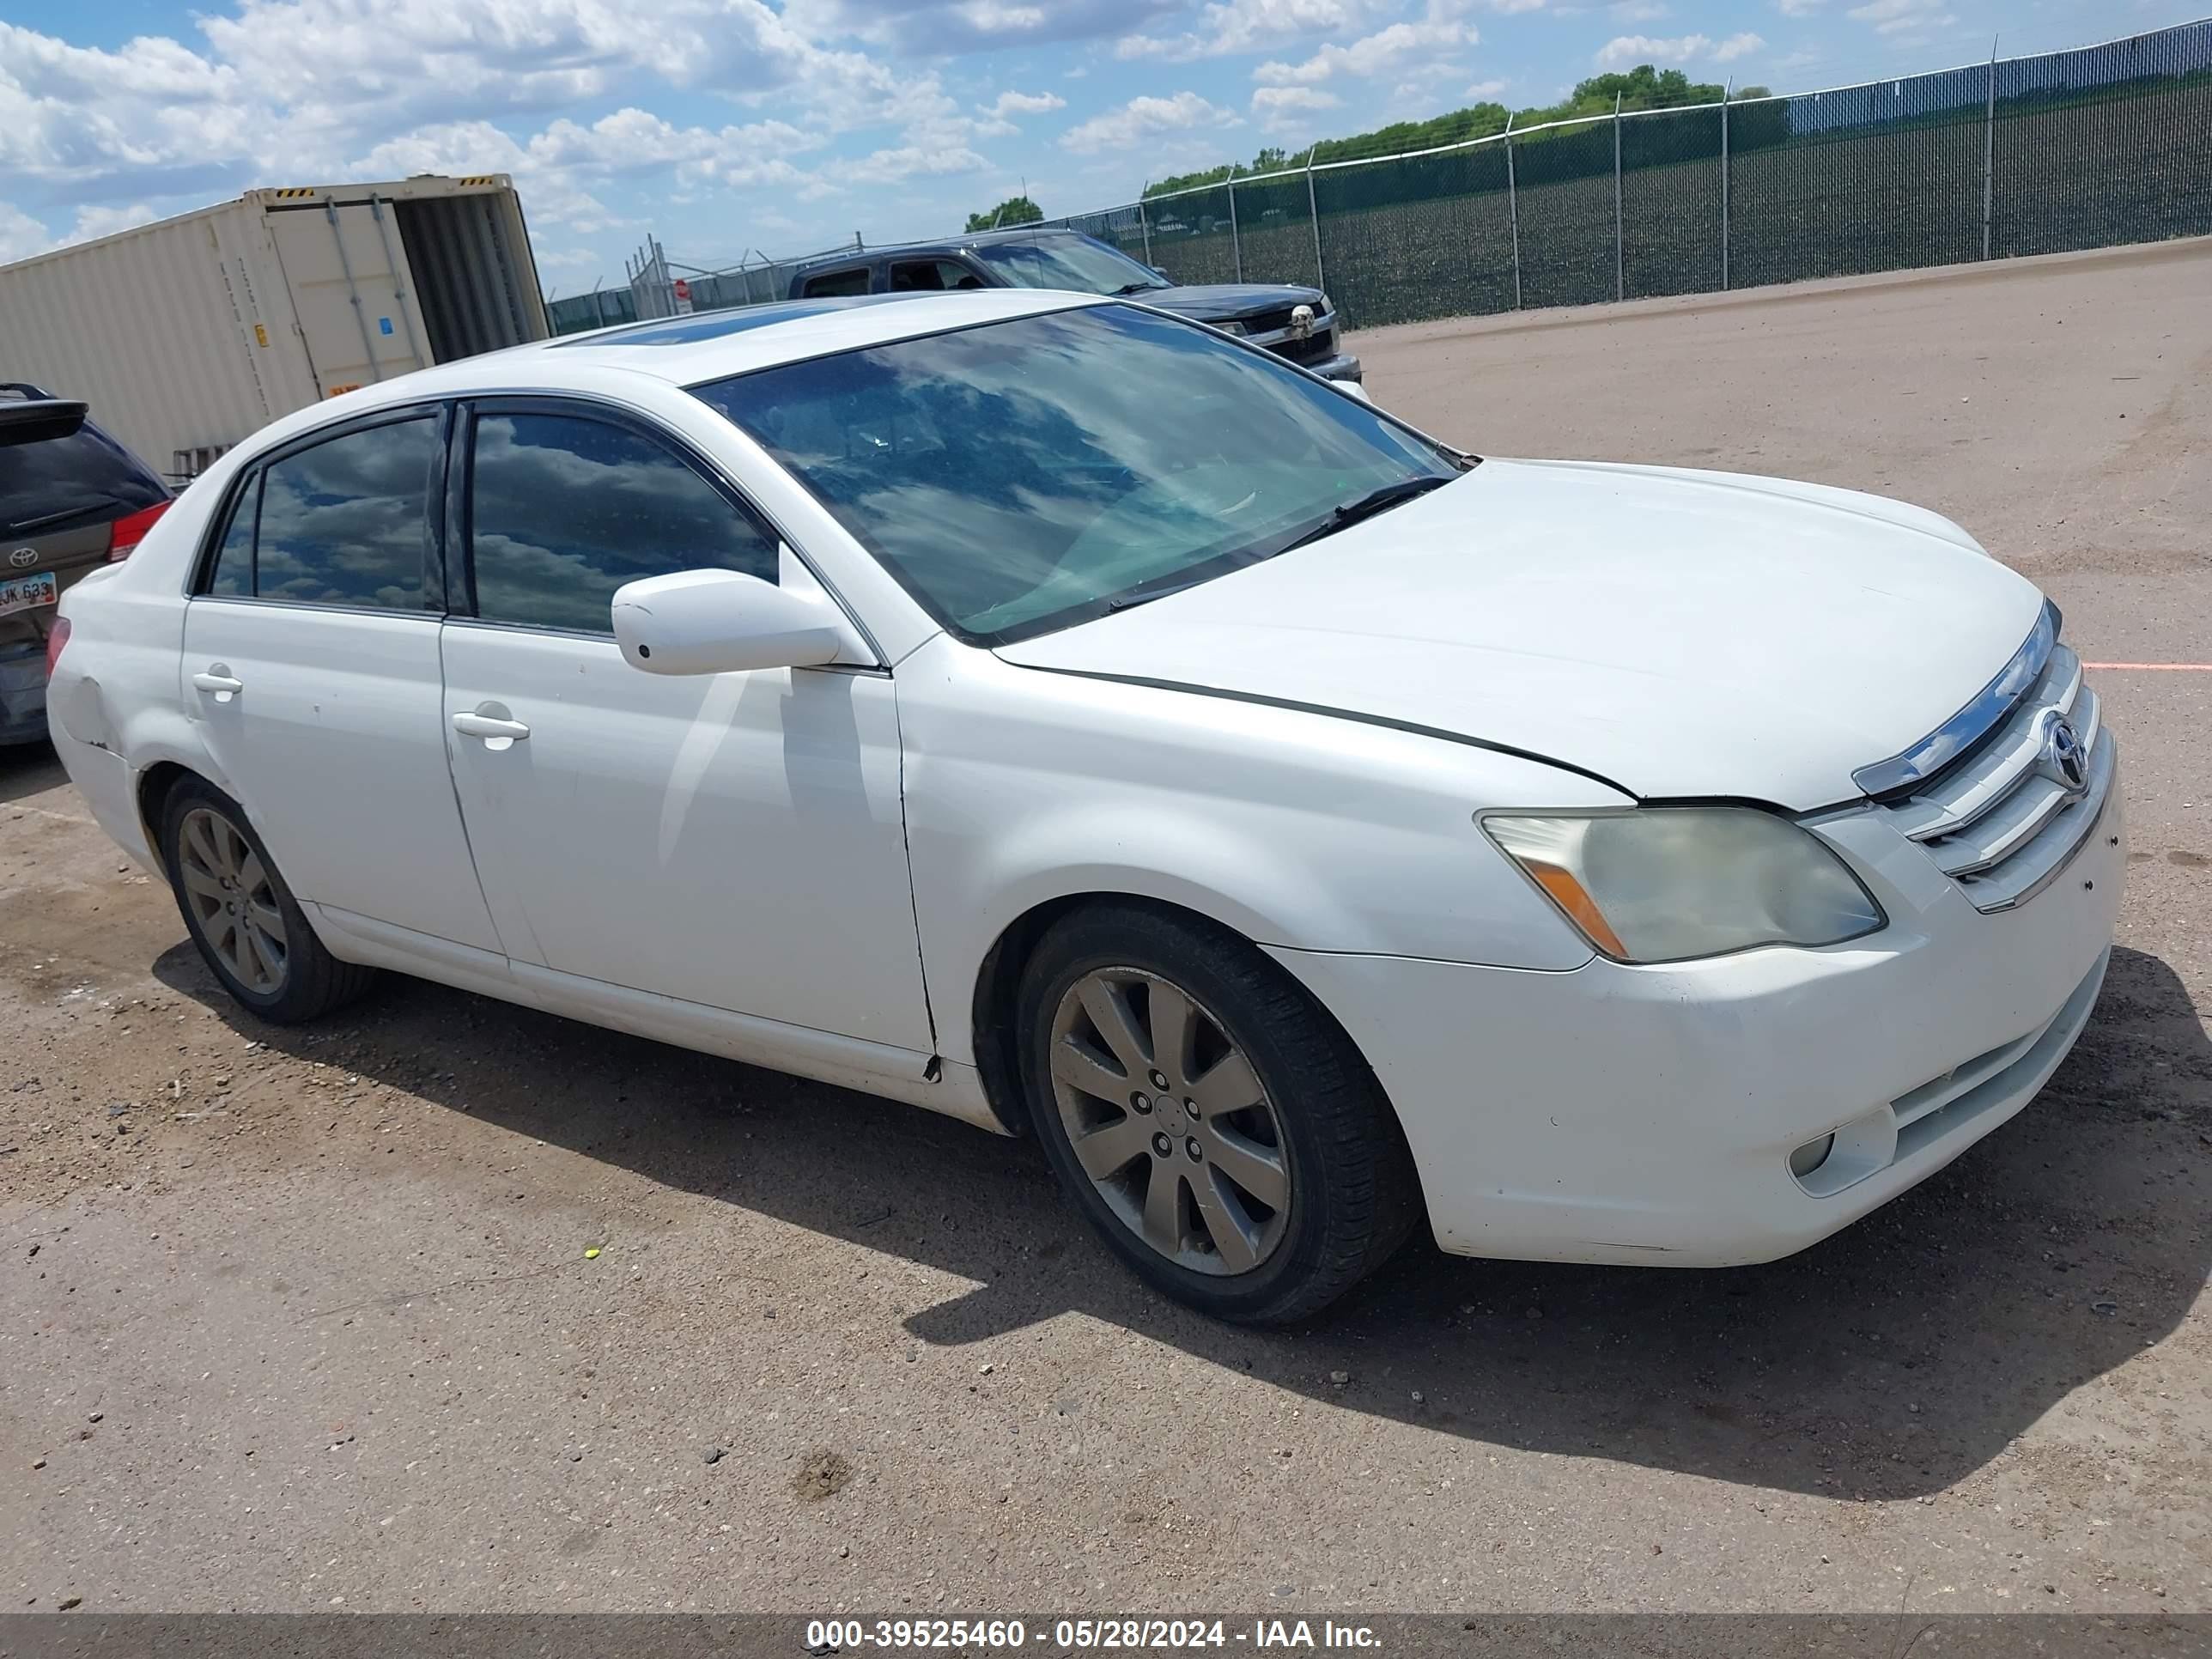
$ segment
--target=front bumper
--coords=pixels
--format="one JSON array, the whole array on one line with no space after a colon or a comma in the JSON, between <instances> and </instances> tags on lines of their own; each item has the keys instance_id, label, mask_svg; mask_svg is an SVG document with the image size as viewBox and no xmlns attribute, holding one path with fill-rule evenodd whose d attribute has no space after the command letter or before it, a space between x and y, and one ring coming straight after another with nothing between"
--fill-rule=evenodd
<instances>
[{"instance_id":1,"label":"front bumper","mask_svg":"<svg viewBox=\"0 0 2212 1659\"><path fill-rule=\"evenodd\" d=\"M1882 900L1892 925L1869 938L1824 950L1769 948L1688 963L1637 968L1595 958L1577 970L1548 973L1371 956L1273 951L1334 1012L1365 1053L1397 1109L1419 1167L1437 1244L1448 1252L1501 1258L1721 1267L1771 1260L1816 1243L1934 1173L2024 1108L2054 1071L2089 1018L2111 947L2126 855L2118 787L2061 877L2018 909L1984 915L1874 811L1828 831ZM1791 1152L1834 1132L1829 1161L1802 1180L1790 1171Z\"/></svg>"},{"instance_id":2,"label":"front bumper","mask_svg":"<svg viewBox=\"0 0 2212 1659\"><path fill-rule=\"evenodd\" d=\"M1328 358L1300 364L1310 372L1328 380L1360 383L1364 377L1364 371L1359 358L1350 354L1340 352Z\"/></svg>"}]
</instances>

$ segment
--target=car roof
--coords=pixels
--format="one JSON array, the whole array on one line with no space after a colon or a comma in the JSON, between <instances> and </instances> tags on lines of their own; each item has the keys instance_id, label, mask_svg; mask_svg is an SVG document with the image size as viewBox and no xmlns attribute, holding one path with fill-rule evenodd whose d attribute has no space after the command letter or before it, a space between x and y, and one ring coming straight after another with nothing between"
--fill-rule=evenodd
<instances>
[{"instance_id":1,"label":"car roof","mask_svg":"<svg viewBox=\"0 0 2212 1659\"><path fill-rule=\"evenodd\" d=\"M989 289L782 301L636 322L506 348L374 383L283 417L255 434L249 446L257 451L320 423L387 406L480 393L586 389L603 385L609 369L685 387L787 363L999 321L1111 302L1095 295L1036 289Z\"/></svg>"},{"instance_id":2,"label":"car roof","mask_svg":"<svg viewBox=\"0 0 2212 1659\"><path fill-rule=\"evenodd\" d=\"M793 277L832 269L843 269L882 258L921 258L982 246L1028 243L1042 240L1069 239L1096 240L1066 227L1028 225L844 252L809 260L793 269Z\"/></svg>"}]
</instances>

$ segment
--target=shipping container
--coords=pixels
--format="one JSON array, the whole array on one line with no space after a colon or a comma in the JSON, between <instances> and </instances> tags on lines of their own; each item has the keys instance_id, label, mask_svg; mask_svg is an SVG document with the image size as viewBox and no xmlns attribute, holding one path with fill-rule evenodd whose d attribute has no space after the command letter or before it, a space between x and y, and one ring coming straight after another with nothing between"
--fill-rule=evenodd
<instances>
[{"instance_id":1,"label":"shipping container","mask_svg":"<svg viewBox=\"0 0 2212 1659\"><path fill-rule=\"evenodd\" d=\"M519 198L507 174L459 178L424 175L399 182L260 189L217 205L0 267L0 381L27 382L89 405L95 421L179 483L270 419L323 399L422 367L547 337L549 326Z\"/></svg>"}]
</instances>

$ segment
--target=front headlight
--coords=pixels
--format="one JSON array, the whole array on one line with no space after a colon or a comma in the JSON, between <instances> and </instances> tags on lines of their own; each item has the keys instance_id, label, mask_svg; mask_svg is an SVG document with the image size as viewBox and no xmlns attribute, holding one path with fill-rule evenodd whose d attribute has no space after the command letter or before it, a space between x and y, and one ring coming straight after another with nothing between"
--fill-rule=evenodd
<instances>
[{"instance_id":1,"label":"front headlight","mask_svg":"<svg viewBox=\"0 0 2212 1659\"><path fill-rule=\"evenodd\" d=\"M1618 961L1650 963L1717 955L1773 943L1811 946L1837 944L1875 931L1887 923L1879 905L1834 852L1805 830L1767 812L1742 808L1657 808L1587 816L1484 815L1481 827L1598 950Z\"/></svg>"}]
</instances>

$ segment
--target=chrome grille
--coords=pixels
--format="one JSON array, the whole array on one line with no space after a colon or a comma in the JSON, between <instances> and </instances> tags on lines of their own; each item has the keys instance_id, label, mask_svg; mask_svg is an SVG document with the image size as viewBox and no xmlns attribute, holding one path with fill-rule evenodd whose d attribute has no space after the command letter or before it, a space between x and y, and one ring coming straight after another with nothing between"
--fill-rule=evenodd
<instances>
[{"instance_id":1,"label":"chrome grille","mask_svg":"<svg viewBox=\"0 0 2212 1659\"><path fill-rule=\"evenodd\" d=\"M1920 844L1981 911L1995 912L2022 904L2061 870L2100 818L2112 781L2118 745L2101 724L2099 700L2085 684L2077 654L2063 644L2053 644L2041 673L1984 738L1961 760L1885 805L1901 832ZM2051 730L2062 720L2072 726L2086 763L2081 787L2074 787L2051 758Z\"/></svg>"}]
</instances>

